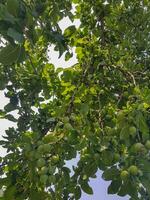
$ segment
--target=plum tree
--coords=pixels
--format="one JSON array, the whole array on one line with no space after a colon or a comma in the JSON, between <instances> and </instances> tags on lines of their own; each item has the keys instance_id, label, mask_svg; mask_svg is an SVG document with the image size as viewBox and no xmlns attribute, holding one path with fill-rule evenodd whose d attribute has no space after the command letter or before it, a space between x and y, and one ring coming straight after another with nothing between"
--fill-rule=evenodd
<instances>
[{"instance_id":1,"label":"plum tree","mask_svg":"<svg viewBox=\"0 0 150 200\"><path fill-rule=\"evenodd\" d=\"M0 189L4 189L2 199L14 200L25 199L75 200L82 199L82 190L91 196L94 192L89 184L91 178L95 178L98 170L102 171L104 180L112 181L108 188L108 194L128 195L130 199L145 200L150 197L150 160L149 156L150 142L150 72L149 68L150 60L149 50L150 46L149 38L150 28L150 1L146 0L93 0L57 0L53 1L43 0L0 0L0 89L9 101L0 111L0 118L16 123L16 128L12 127L8 128L0 143L7 151L7 155L0 159ZM63 55L67 62L73 55L73 50L75 49L77 60L76 64L70 67L60 66L54 66L49 58L51 51L50 45L59 53L59 58ZM71 22L80 21L79 28L72 24L62 31L59 22L67 16ZM65 163L77 157L77 166L70 170ZM17 118L14 113L18 113Z\"/></svg>"}]
</instances>

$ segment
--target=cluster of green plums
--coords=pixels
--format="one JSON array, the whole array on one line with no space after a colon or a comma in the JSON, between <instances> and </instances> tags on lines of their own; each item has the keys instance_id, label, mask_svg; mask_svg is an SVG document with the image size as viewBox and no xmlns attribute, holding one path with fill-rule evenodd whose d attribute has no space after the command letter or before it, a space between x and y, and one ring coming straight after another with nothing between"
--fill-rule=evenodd
<instances>
[{"instance_id":1,"label":"cluster of green plums","mask_svg":"<svg viewBox=\"0 0 150 200\"><path fill-rule=\"evenodd\" d=\"M49 183L51 184L55 183L56 179L56 178L54 174L56 169L55 166L49 165L45 165L45 160L41 158L42 159L39 159L37 163L38 163L38 173L40 178L40 182L43 184ZM39 165L41 166L43 167L39 167Z\"/></svg>"},{"instance_id":2,"label":"cluster of green plums","mask_svg":"<svg viewBox=\"0 0 150 200\"><path fill-rule=\"evenodd\" d=\"M36 170L40 178L40 180L41 184L52 183L52 184L54 183L56 178L55 179L56 165L58 161L59 163L59 159L60 159L58 154L53 155L51 154L52 146L51 144L45 143L43 141L39 141L34 149L31 145L27 144L25 148L25 155L29 160L30 163L32 161L36 162Z\"/></svg>"},{"instance_id":3,"label":"cluster of green plums","mask_svg":"<svg viewBox=\"0 0 150 200\"><path fill-rule=\"evenodd\" d=\"M120 176L122 180L127 180L125 179L129 178L130 174L132 176L137 176L140 172L140 171L137 166L133 165L131 165L128 169L124 170L121 171Z\"/></svg>"},{"instance_id":4,"label":"cluster of green plums","mask_svg":"<svg viewBox=\"0 0 150 200\"><path fill-rule=\"evenodd\" d=\"M145 154L146 152L150 150L150 140L148 140L144 143L146 144L139 143L141 142L135 143L132 147L132 152L135 153L141 153ZM132 126L129 128L129 134L133 137L135 137L137 133L137 131L136 127Z\"/></svg>"},{"instance_id":5,"label":"cluster of green plums","mask_svg":"<svg viewBox=\"0 0 150 200\"><path fill-rule=\"evenodd\" d=\"M37 165L38 173L40 177L40 181L42 184L46 184L47 182L52 183L56 182L55 181L55 177L54 174L56 169L56 165L55 165L59 160L59 155L52 155L50 154L52 147L52 145L50 144L45 144L41 142L41 144L39 145L37 149L37 153L39 156L37 159Z\"/></svg>"},{"instance_id":6,"label":"cluster of green plums","mask_svg":"<svg viewBox=\"0 0 150 200\"><path fill-rule=\"evenodd\" d=\"M150 150L150 140L148 140L144 143L146 144L143 144L139 142L134 144L132 148L132 151L135 153L142 153L143 154L148 153L146 152Z\"/></svg>"},{"instance_id":7,"label":"cluster of green plums","mask_svg":"<svg viewBox=\"0 0 150 200\"><path fill-rule=\"evenodd\" d=\"M124 170L121 171L120 176L122 180L126 180L129 176L133 176L142 175L142 171L138 168L139 167L135 165L131 165L128 169ZM142 154L146 154L148 150L149 152L150 148L150 140L148 140L144 143L146 144L143 144L139 142L140 143L136 143L133 145L133 149L132 149L135 154L142 153Z\"/></svg>"}]
</instances>

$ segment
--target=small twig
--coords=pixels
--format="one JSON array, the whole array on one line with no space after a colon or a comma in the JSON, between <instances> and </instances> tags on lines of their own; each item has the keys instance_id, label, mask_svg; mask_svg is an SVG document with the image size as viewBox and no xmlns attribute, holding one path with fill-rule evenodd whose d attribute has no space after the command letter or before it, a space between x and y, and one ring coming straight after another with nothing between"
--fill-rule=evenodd
<instances>
[{"instance_id":1,"label":"small twig","mask_svg":"<svg viewBox=\"0 0 150 200\"><path fill-rule=\"evenodd\" d=\"M102 130L102 135L104 136L105 135L103 122L102 120L100 110L99 113L99 123Z\"/></svg>"},{"instance_id":2,"label":"small twig","mask_svg":"<svg viewBox=\"0 0 150 200\"><path fill-rule=\"evenodd\" d=\"M101 22L101 27L100 25L102 33L102 38L101 42L102 46L105 46L105 36L104 31L105 33L104 26L105 26L104 22L104 18L102 18L100 22Z\"/></svg>"},{"instance_id":3,"label":"small twig","mask_svg":"<svg viewBox=\"0 0 150 200\"><path fill-rule=\"evenodd\" d=\"M36 75L37 74L38 74L36 69L33 63L30 55L29 54L28 52L28 58L29 56L30 63Z\"/></svg>"},{"instance_id":4,"label":"small twig","mask_svg":"<svg viewBox=\"0 0 150 200\"><path fill-rule=\"evenodd\" d=\"M136 86L136 82L133 74L130 72L124 69L119 66L112 65L109 67L112 67L117 70L118 70L123 74L126 76L129 75L131 78L133 82L134 86Z\"/></svg>"}]
</instances>

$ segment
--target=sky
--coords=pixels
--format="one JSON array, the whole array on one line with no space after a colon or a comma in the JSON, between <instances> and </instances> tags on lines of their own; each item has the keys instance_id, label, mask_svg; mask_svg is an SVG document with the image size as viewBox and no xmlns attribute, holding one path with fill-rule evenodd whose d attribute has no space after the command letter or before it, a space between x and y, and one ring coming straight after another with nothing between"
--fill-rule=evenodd
<instances>
[{"instance_id":1,"label":"sky","mask_svg":"<svg viewBox=\"0 0 150 200\"><path fill-rule=\"evenodd\" d=\"M104 181L101 177L102 173L103 172L99 171L97 173L97 178L95 179L91 179L90 181L90 185L92 186L94 193L94 195L88 195L84 193L82 195L81 200L127 200L130 198L126 197L119 197L116 195L108 195L107 192L108 185L111 183L109 182ZM68 61L66 63L63 55L59 60L58 57L58 52L55 52L53 49L53 45L50 49L49 56L50 62L54 64L57 67L69 67L75 64L77 61L75 53L74 52L74 56ZM5 134L5 130L9 127L16 126L15 123L8 121L9 120L0 119L0 139L3 137L1 136ZM62 30L63 30L72 24L68 18L64 18L59 24ZM4 105L6 105L8 102L7 97L6 99L3 92L0 92L0 109L3 109ZM6 154L6 150L4 150L0 145L0 156L4 156ZM75 158L74 160L67 163L68 166L76 165L77 160ZM77 27L78 27L80 23L77 19L74 23Z\"/></svg>"}]
</instances>

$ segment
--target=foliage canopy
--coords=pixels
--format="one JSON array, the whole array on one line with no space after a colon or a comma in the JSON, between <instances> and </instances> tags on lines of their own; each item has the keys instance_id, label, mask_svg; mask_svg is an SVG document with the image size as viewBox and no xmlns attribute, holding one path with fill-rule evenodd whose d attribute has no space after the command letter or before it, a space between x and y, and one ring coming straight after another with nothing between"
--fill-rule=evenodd
<instances>
[{"instance_id":1,"label":"foliage canopy","mask_svg":"<svg viewBox=\"0 0 150 200\"><path fill-rule=\"evenodd\" d=\"M89 178L96 178L96 173L98 169L102 170L104 180L112 180L108 190L108 194L129 195L131 200L150 200L150 74L150 58L149 54L150 48L150 2L146 0L67 0L15 0L0 0L0 38L3 45L0 50L0 90L5 91L5 95L10 101L0 112L0 117L17 123L17 128L9 128L0 144L7 149L8 154L1 159L0 186L6 189L1 200L22 200L27 199L36 200L59 200L80 199L82 191L93 195L93 191L89 184ZM55 50L59 52L59 56L65 55L66 61L72 57L72 48L76 49L78 63L69 68L55 68L48 60L47 52L50 45L55 45ZM72 21L79 19L81 23L80 27L69 26L63 33L59 26L59 21L67 16ZM75 158L80 154L80 159L72 171L66 166L65 161ZM72 9L73 5L77 9L73 15ZM12 111L16 111L18 115L17 119Z\"/></svg>"}]
</instances>

